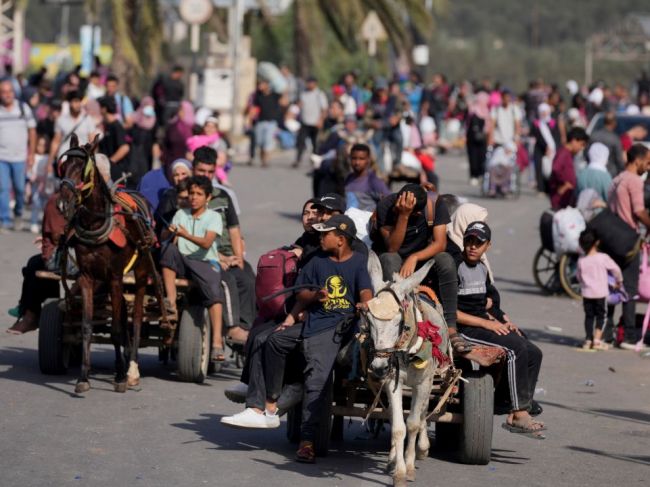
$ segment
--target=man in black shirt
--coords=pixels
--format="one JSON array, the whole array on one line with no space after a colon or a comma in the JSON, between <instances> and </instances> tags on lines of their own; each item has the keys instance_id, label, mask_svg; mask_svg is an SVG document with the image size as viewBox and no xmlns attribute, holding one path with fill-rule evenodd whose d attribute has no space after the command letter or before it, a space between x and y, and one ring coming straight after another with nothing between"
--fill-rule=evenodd
<instances>
[{"instance_id":1,"label":"man in black shirt","mask_svg":"<svg viewBox=\"0 0 650 487\"><path fill-rule=\"evenodd\" d=\"M379 256L382 265L384 281L392 281L394 273L398 273L404 278L408 277L429 260L434 257L435 263L426 280L426 285L431 285L440 299L449 331L449 336L455 352L459 354L468 354L473 347L456 332L456 318L458 286L456 268L453 258L446 252L447 240L446 227L450 220L449 212L443 200L438 197L434 203L423 187L416 184L407 184L398 192L385 197L378 203L375 235L373 249Z\"/></svg>"},{"instance_id":2,"label":"man in black shirt","mask_svg":"<svg viewBox=\"0 0 650 487\"><path fill-rule=\"evenodd\" d=\"M258 113L257 120L255 127L255 140L261 151L261 159L262 167L268 167L268 152L274 148L275 144L275 138L278 126L278 122L282 119L282 107L286 105L286 97L280 94L273 92L268 81L262 79L259 84L259 88L254 96L252 104Z\"/></svg>"},{"instance_id":3,"label":"man in black shirt","mask_svg":"<svg viewBox=\"0 0 650 487\"><path fill-rule=\"evenodd\" d=\"M458 261L458 319L461 334L468 340L479 345L493 345L507 352L507 388L505 383L498 384L497 389L509 389L510 399L508 406L509 415L503 427L511 432L528 434L534 437L542 439L541 431L545 429L543 423L535 420L530 416L533 405L533 396L542 361L542 351L530 342L518 328L499 307L495 306L493 297L499 295L491 282L487 266L480 259L490 246L491 232L487 224L480 221L469 223L463 238L464 247L462 255Z\"/></svg>"},{"instance_id":4,"label":"man in black shirt","mask_svg":"<svg viewBox=\"0 0 650 487\"><path fill-rule=\"evenodd\" d=\"M111 180L116 181L122 177L124 173L128 172L128 156L130 148L126 140L126 133L124 128L118 118L117 113L117 106L114 97L106 96L98 99L103 119L103 127L104 135L99 144L99 152L106 155L109 159L111 163Z\"/></svg>"}]
</instances>

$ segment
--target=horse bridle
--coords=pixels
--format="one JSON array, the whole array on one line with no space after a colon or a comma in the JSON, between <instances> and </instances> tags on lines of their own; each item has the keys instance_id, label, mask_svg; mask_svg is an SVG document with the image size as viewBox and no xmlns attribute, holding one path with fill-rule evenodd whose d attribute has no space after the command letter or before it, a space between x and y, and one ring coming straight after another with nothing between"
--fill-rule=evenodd
<instances>
[{"instance_id":1,"label":"horse bridle","mask_svg":"<svg viewBox=\"0 0 650 487\"><path fill-rule=\"evenodd\" d=\"M89 245L95 245L103 243L109 236L113 228L113 206L110 198L107 198L106 207L104 213L98 214L90 211L83 204L84 200L90 196L95 187L94 178L95 180L96 163L94 153L84 147L75 147L67 150L60 156L57 162L57 170L58 174L61 179L61 187L67 187L71 192L73 196L73 209L77 208L82 209L89 213L99 217L103 217L104 221L99 228L91 230L81 227L76 212L70 219L69 224L73 229L77 239L84 244ZM75 157L84 159L86 161L82 169L81 181L77 183L70 178L63 177L64 175L62 170L63 164L62 160L64 157L68 158Z\"/></svg>"},{"instance_id":2,"label":"horse bridle","mask_svg":"<svg viewBox=\"0 0 650 487\"><path fill-rule=\"evenodd\" d=\"M57 171L60 178L62 187L68 187L77 201L77 204L81 204L84 199L91 193L94 187L94 173L96 165L94 153L82 147L75 147L67 150L57 159ZM64 157L68 158L73 157L83 158L86 162L82 171L82 178L80 182L76 184L72 179L64 177L62 169L63 161Z\"/></svg>"},{"instance_id":3,"label":"horse bridle","mask_svg":"<svg viewBox=\"0 0 650 487\"><path fill-rule=\"evenodd\" d=\"M405 333L410 331L410 329L406 323L406 312L403 304L394 290L389 286L388 286L377 292L376 296L378 296L382 293L387 293L391 294L393 298L399 306L399 310L401 317L400 319L397 342L391 347L380 349L376 349L372 343L370 349L372 357L389 358L397 353L408 351L400 345L404 339ZM368 322L367 313L373 314L368 311L364 311L364 319Z\"/></svg>"}]
</instances>

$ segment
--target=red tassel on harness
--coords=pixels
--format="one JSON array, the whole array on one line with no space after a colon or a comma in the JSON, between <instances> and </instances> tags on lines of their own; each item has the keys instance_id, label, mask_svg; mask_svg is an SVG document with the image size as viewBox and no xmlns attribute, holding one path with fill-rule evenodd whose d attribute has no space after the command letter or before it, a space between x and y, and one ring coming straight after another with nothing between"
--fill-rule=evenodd
<instances>
[{"instance_id":1,"label":"red tassel on harness","mask_svg":"<svg viewBox=\"0 0 650 487\"><path fill-rule=\"evenodd\" d=\"M449 359L439 348L439 346L442 342L442 338L439 332L439 328L428 320L423 322L418 322L418 328L417 335L422 338L431 342L432 346L432 356L437 359L440 364L448 363Z\"/></svg>"}]
</instances>

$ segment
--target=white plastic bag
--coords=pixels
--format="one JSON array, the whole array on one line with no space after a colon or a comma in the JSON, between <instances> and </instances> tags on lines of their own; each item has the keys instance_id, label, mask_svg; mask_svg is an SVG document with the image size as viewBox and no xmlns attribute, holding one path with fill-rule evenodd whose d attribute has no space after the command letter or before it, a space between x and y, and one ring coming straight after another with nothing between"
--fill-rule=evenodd
<instances>
[{"instance_id":1,"label":"white plastic bag","mask_svg":"<svg viewBox=\"0 0 650 487\"><path fill-rule=\"evenodd\" d=\"M363 210L356 208L348 208L345 213L349 217L350 217L355 224L357 231L357 238L363 242L369 249L373 245L370 239L368 229L370 218L372 216L372 212Z\"/></svg>"},{"instance_id":2,"label":"white plastic bag","mask_svg":"<svg viewBox=\"0 0 650 487\"><path fill-rule=\"evenodd\" d=\"M579 253L579 238L580 234L586 227L585 221L581 213L578 209L569 207L558 211L554 214L553 219L552 233L553 237L554 251L558 256L567 253Z\"/></svg>"}]
</instances>

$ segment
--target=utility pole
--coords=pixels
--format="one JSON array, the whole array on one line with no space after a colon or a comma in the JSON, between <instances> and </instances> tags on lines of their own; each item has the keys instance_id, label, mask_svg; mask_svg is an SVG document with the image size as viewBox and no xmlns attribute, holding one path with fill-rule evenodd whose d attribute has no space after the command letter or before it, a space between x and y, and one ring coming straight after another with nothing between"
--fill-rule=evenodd
<instances>
[{"instance_id":1,"label":"utility pole","mask_svg":"<svg viewBox=\"0 0 650 487\"><path fill-rule=\"evenodd\" d=\"M241 65L240 60L240 47L243 28L243 22L245 10L244 0L234 0L229 13L231 17L229 24L231 31L229 37L231 58L233 87L233 96L231 112L231 131L233 136L241 132L241 117L239 112L239 108L240 89L239 89Z\"/></svg>"},{"instance_id":2,"label":"utility pole","mask_svg":"<svg viewBox=\"0 0 650 487\"><path fill-rule=\"evenodd\" d=\"M13 70L14 75L15 75L23 71L25 67L23 61L24 27L25 13L24 2L14 2L13 23L13 54L12 58Z\"/></svg>"}]
</instances>

